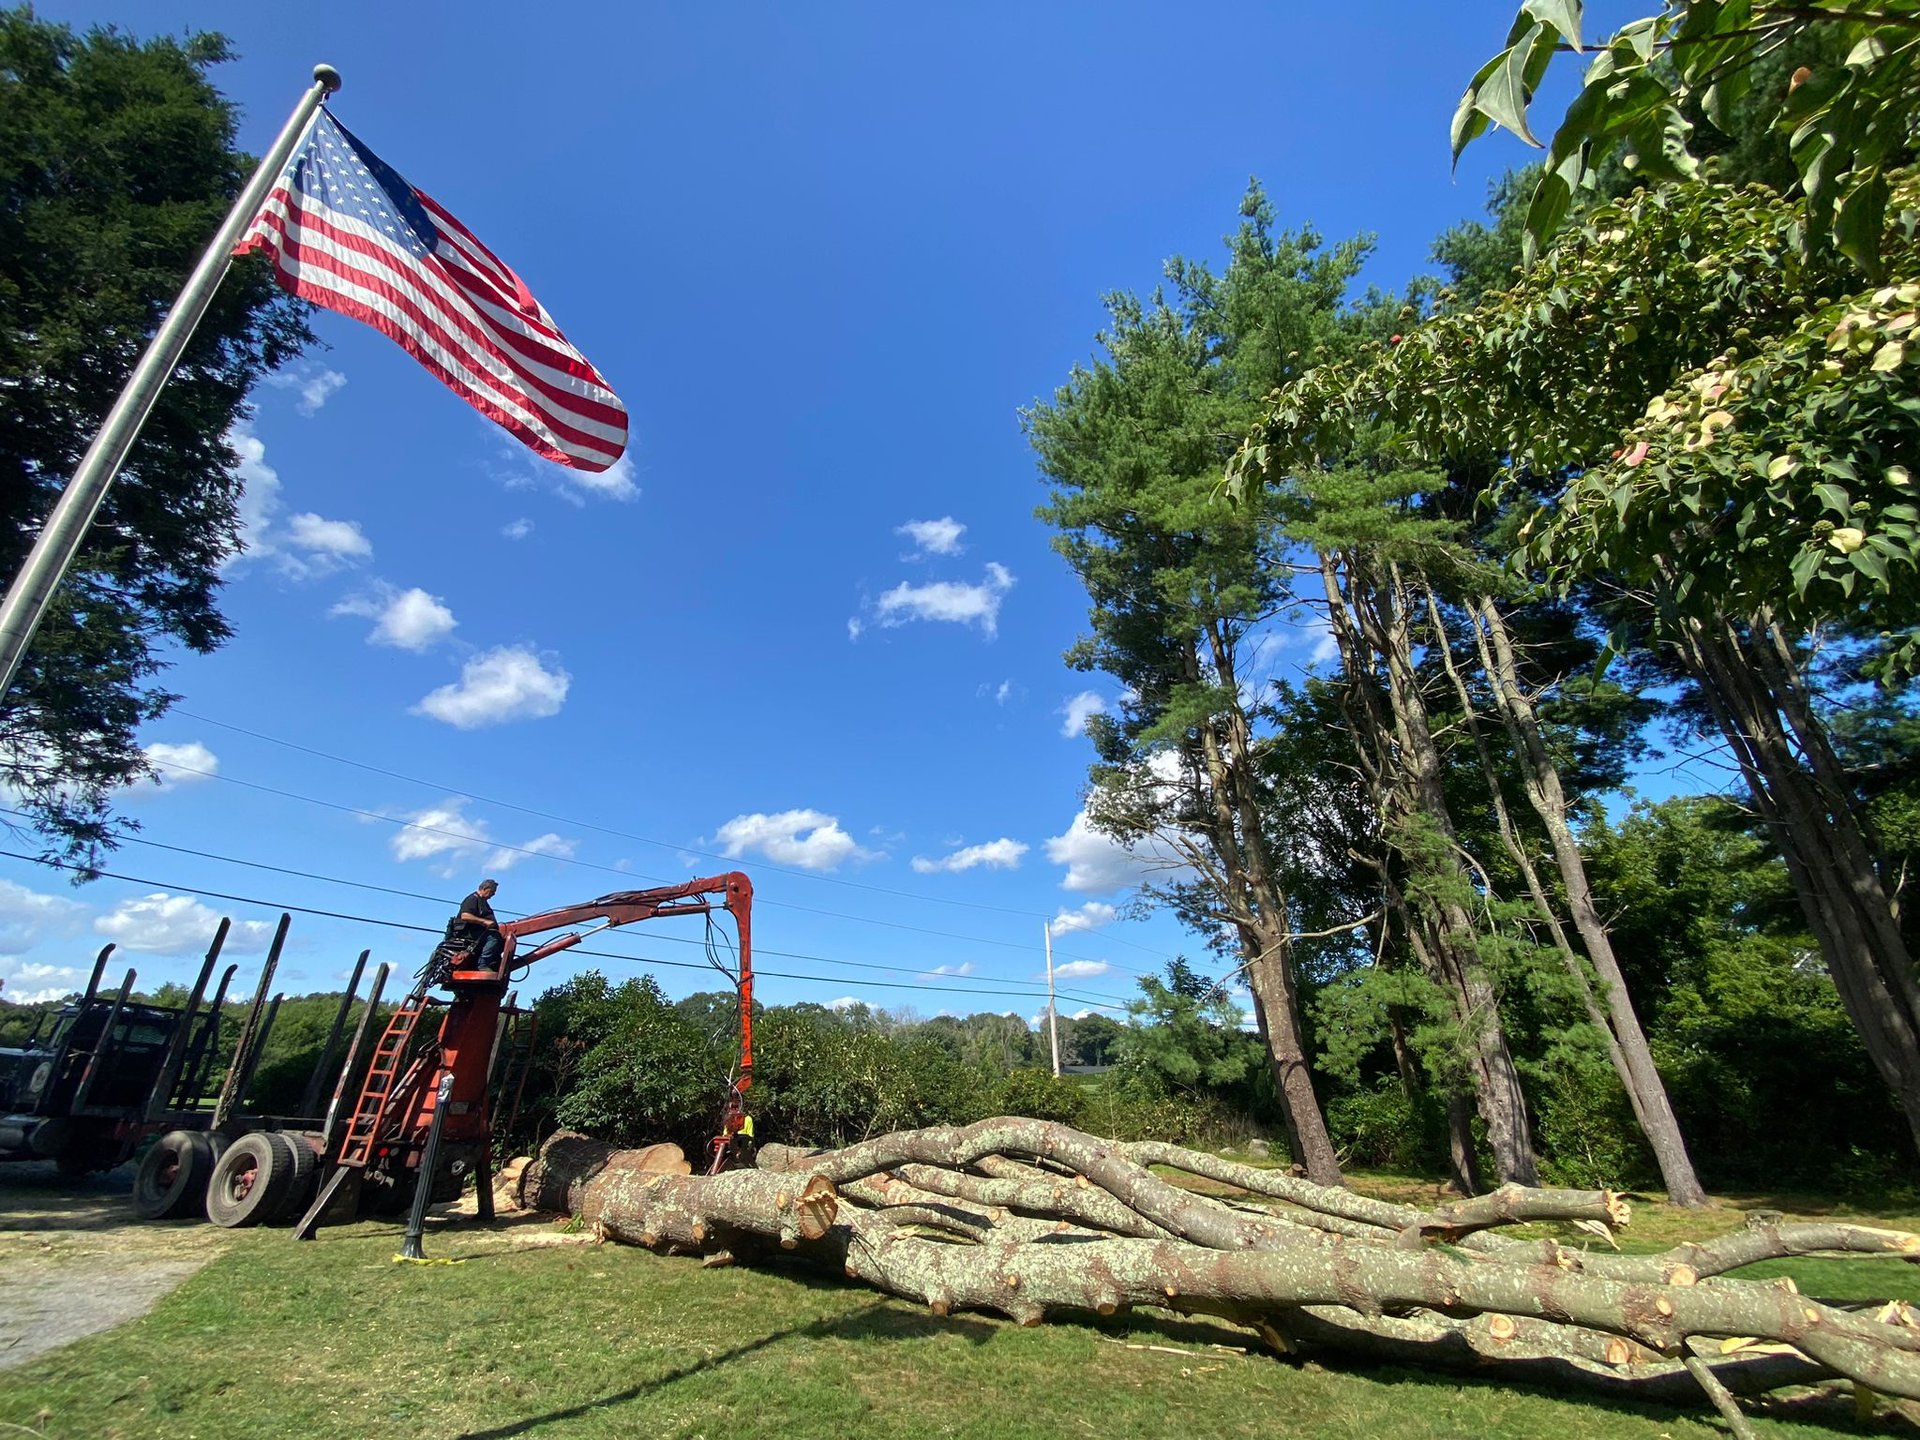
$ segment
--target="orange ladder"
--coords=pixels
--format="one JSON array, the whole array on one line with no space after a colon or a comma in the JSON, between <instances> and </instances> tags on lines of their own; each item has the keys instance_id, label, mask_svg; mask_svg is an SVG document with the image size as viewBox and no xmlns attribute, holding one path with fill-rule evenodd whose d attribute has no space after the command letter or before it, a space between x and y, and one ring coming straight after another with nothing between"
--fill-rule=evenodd
<instances>
[{"instance_id":1,"label":"orange ladder","mask_svg":"<svg viewBox=\"0 0 1920 1440\"><path fill-rule=\"evenodd\" d=\"M414 989L394 1012L375 1050L342 1144L338 1164L344 1168L365 1168L394 1104L419 1083L423 1071L427 1069L428 1054L424 1051L408 1063L408 1054L420 1021L427 1009L424 987Z\"/></svg>"}]
</instances>

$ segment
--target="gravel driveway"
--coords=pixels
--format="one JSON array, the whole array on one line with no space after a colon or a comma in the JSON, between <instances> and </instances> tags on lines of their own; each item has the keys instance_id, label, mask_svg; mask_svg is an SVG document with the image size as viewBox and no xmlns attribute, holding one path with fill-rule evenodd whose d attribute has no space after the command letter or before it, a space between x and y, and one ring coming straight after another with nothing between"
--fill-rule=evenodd
<instances>
[{"instance_id":1,"label":"gravel driveway","mask_svg":"<svg viewBox=\"0 0 1920 1440\"><path fill-rule=\"evenodd\" d=\"M134 1220L129 1206L132 1166L82 1180L61 1176L51 1163L0 1164L0 1371L16 1367L49 1350L137 1318L225 1248L231 1233L201 1221L142 1222Z\"/></svg>"}]
</instances>

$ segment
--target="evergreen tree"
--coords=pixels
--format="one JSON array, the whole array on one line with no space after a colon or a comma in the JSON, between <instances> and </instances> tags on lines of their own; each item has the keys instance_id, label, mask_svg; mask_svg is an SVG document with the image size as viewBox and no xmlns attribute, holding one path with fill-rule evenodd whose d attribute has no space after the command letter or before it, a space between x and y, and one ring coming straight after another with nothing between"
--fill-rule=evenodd
<instances>
[{"instance_id":1,"label":"evergreen tree","mask_svg":"<svg viewBox=\"0 0 1920 1440\"><path fill-rule=\"evenodd\" d=\"M0 579L16 577L39 528L157 324L248 175L252 161L235 149L236 113L207 77L231 53L217 34L138 41L107 29L81 36L21 9L0 12L0 374L7 378L0 418ZM301 305L279 291L260 264L238 264L222 286L98 516L0 711L0 780L55 851L88 856L113 843L112 791L148 773L136 732L173 700L156 682L169 646L209 652L230 634L217 603L221 567L238 549L238 458L226 439L254 383L309 342Z\"/></svg>"}]
</instances>

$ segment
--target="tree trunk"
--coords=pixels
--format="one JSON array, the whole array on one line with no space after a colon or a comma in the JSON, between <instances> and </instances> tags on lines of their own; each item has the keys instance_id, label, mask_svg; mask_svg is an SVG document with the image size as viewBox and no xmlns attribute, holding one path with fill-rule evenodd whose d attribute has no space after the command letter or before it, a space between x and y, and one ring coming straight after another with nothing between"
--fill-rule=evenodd
<instances>
[{"instance_id":1,"label":"tree trunk","mask_svg":"<svg viewBox=\"0 0 1920 1440\"><path fill-rule=\"evenodd\" d=\"M1703 1207L1708 1199L1698 1179L1662 1078L1657 1070L1605 926L1594 902L1582 855L1568 822L1568 807L1558 770L1546 748L1535 710L1520 681L1510 634L1493 598L1481 598L1474 635L1496 703L1524 769L1526 794L1548 837L1567 899L1568 909L1590 961L1601 980L1607 1011L1603 1031L1608 1035L1610 1054L1655 1157L1672 1202L1687 1207Z\"/></svg>"},{"instance_id":2,"label":"tree trunk","mask_svg":"<svg viewBox=\"0 0 1920 1440\"><path fill-rule=\"evenodd\" d=\"M1614 1193L1511 1188L1429 1213L1161 1144L1115 1145L1055 1124L1005 1117L976 1124L886 1135L844 1150L812 1154L769 1144L760 1169L711 1177L661 1173L643 1157L573 1135L556 1136L519 1178L523 1204L573 1213L598 1237L732 1263L785 1251L944 1314L981 1309L1032 1325L1064 1313L1112 1314L1135 1306L1216 1316L1246 1327L1282 1351L1303 1344L1533 1380L1587 1384L1618 1394L1687 1399L1675 1376L1693 1374L1696 1384L1750 1393L1842 1374L1888 1394L1920 1399L1920 1316L1900 1303L1856 1312L1812 1301L1776 1284L1723 1278L1726 1270L1764 1258L1805 1253L1920 1255L1920 1236L1844 1225L1758 1225L1720 1240L1641 1257L1507 1238L1496 1227L1544 1217L1607 1229L1630 1222L1628 1207ZM1220 1201L1168 1183L1149 1164L1243 1188L1250 1200ZM1723 1357L1721 1338L1740 1337L1749 1354ZM1263 1211L1248 1202L1263 1197L1281 1204ZM1751 1355L1756 1339L1775 1353Z\"/></svg>"},{"instance_id":3,"label":"tree trunk","mask_svg":"<svg viewBox=\"0 0 1920 1440\"><path fill-rule=\"evenodd\" d=\"M1755 806L1788 868L1799 904L1844 1005L1874 1065L1901 1105L1916 1146L1920 1149L1920 1014L1909 955L1823 728L1807 703L1803 678L1791 652L1766 617L1756 617L1744 636L1730 622L1716 629L1694 618L1676 621L1680 653L1737 761Z\"/></svg>"},{"instance_id":4,"label":"tree trunk","mask_svg":"<svg viewBox=\"0 0 1920 1440\"><path fill-rule=\"evenodd\" d=\"M1199 726L1202 757L1207 768L1211 825L1207 836L1223 873L1227 894L1222 896L1238 932L1259 1029L1269 1055L1292 1156L1318 1184L1339 1184L1342 1174L1312 1079L1294 970L1288 900L1267 850L1259 808L1251 731L1238 702L1232 645L1216 624L1207 628L1216 675L1223 692L1233 697L1220 718L1224 738L1211 721ZM1186 658L1192 682L1202 679L1197 647L1189 647Z\"/></svg>"},{"instance_id":5,"label":"tree trunk","mask_svg":"<svg viewBox=\"0 0 1920 1440\"><path fill-rule=\"evenodd\" d=\"M1480 960L1476 928L1467 907L1473 884L1460 860L1461 849L1445 795L1443 770L1413 657L1407 583L1394 564L1377 574L1366 559L1349 551L1344 557L1349 585L1343 597L1327 560L1322 561L1336 626L1350 631L1342 645L1357 661L1371 654L1384 674L1390 727L1374 744L1385 759L1380 768L1389 779L1381 804L1390 838L1408 865L1407 897L1410 910L1427 928L1430 960L1453 1004L1473 1078L1475 1099L1501 1180L1531 1183L1538 1177L1525 1101L1502 1024L1497 993ZM1354 672L1356 680L1375 673L1370 663Z\"/></svg>"}]
</instances>

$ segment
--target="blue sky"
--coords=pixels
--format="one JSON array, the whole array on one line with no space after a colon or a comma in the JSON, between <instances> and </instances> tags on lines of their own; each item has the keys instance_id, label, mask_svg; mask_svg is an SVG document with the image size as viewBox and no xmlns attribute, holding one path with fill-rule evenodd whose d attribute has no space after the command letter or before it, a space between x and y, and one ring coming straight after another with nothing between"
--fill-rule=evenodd
<instances>
[{"instance_id":1,"label":"blue sky","mask_svg":"<svg viewBox=\"0 0 1920 1440\"><path fill-rule=\"evenodd\" d=\"M1446 126L1466 78L1500 43L1513 0L1465 0L1449 6L40 4L48 18L138 31L224 30L241 58L218 73L244 110L249 147L270 139L316 61L342 71L334 112L391 165L452 210L521 275L623 397L634 419L628 462L605 477L538 461L369 328L324 312L315 319L326 348L264 388L244 433L250 555L233 566L224 603L237 637L212 657L182 657L169 676L177 712L151 728L157 755L176 767L125 808L144 840L126 845L109 867L132 877L71 890L57 874L0 858L0 975L13 999L71 988L94 949L114 938L145 984L189 976L219 912L241 921L239 950L256 955L283 904L366 918L296 917L281 983L290 992L332 987L366 946L410 975L431 938L369 922L437 926L482 872L516 913L739 867L754 877L761 996L770 1002L855 998L921 1012L1040 1009L1042 924L1066 915L1062 1012L1124 1001L1142 972L1198 945L1165 918L1125 919L1136 873L1076 820L1090 752L1074 715L1113 687L1060 661L1084 623L1086 600L1031 512L1044 496L1016 411L1049 393L1092 351L1102 295L1155 284L1176 252L1213 259L1250 175L1260 176L1287 224L1377 234L1368 281L1391 287L1424 268L1432 236L1481 210L1488 178L1526 153L1506 136L1474 146L1450 174ZM653 963L701 961L693 929L640 928L592 945L633 960L557 958L527 985L531 993L591 963L619 978ZM712 972L655 965L670 994L711 987ZM1316 638L1303 634L1273 657L1280 668L1305 663Z\"/></svg>"}]
</instances>

